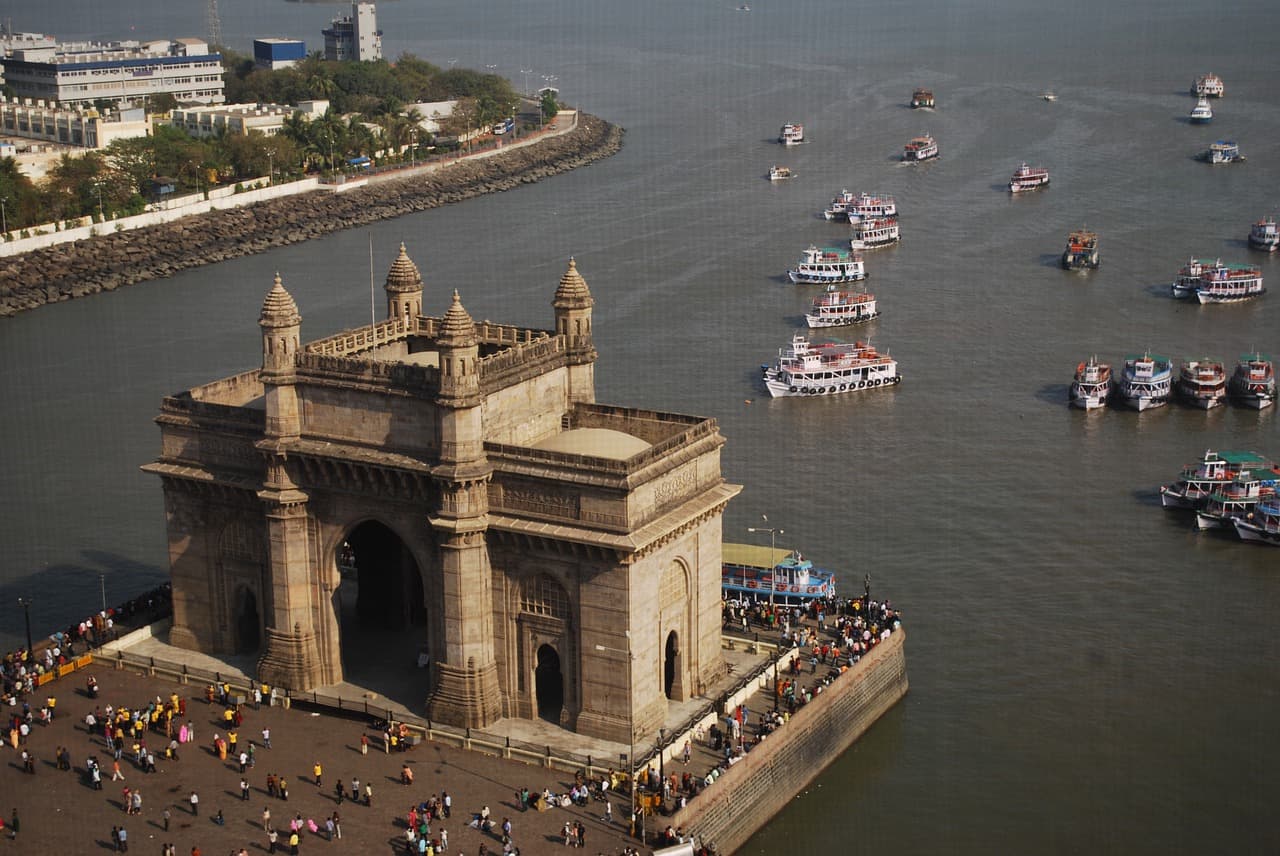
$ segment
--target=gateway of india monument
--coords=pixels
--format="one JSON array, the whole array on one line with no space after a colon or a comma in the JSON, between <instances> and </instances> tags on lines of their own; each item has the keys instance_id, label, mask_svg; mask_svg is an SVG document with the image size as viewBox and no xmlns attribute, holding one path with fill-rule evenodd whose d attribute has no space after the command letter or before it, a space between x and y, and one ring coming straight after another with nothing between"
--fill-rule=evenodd
<instances>
[{"instance_id":1,"label":"gateway of india monument","mask_svg":"<svg viewBox=\"0 0 1280 856\"><path fill-rule=\"evenodd\" d=\"M278 275L261 308L262 367L165 397L160 414L162 453L143 469L162 478L174 607L170 644L211 654L256 656L259 680L301 692L342 682L354 672L350 644L361 627L403 628L411 648L375 652L410 678L422 675L414 660L429 664L417 710L437 722L481 728L503 717L548 719L572 731L620 742L658 729L669 702L697 696L726 672L720 653L722 513L741 486L725 483L720 470L721 437L716 420L596 403L594 386L593 297L572 259L553 294L553 330L473 321L455 291L442 316L424 315L422 277L402 246L385 279L387 320L304 344L300 310Z\"/></svg>"}]
</instances>

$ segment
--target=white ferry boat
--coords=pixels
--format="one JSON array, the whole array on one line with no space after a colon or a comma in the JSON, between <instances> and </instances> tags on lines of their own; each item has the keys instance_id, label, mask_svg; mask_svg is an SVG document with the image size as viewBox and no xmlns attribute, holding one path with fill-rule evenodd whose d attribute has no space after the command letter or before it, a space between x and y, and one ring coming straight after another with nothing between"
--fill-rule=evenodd
<instances>
[{"instance_id":1,"label":"white ferry boat","mask_svg":"<svg viewBox=\"0 0 1280 856\"><path fill-rule=\"evenodd\" d=\"M1280 246L1280 229L1274 216L1269 216L1258 221L1251 226L1248 240L1251 247L1269 252L1275 252Z\"/></svg>"},{"instance_id":2,"label":"white ferry boat","mask_svg":"<svg viewBox=\"0 0 1280 856\"><path fill-rule=\"evenodd\" d=\"M1106 406L1112 390L1111 365L1098 362L1096 356L1092 356L1089 360L1078 364L1069 393L1069 401L1072 406L1087 410L1099 409Z\"/></svg>"},{"instance_id":3,"label":"white ferry boat","mask_svg":"<svg viewBox=\"0 0 1280 856\"><path fill-rule=\"evenodd\" d=\"M770 181L774 181L785 180L793 178L794 176L790 168L785 166L772 165L769 170L768 177Z\"/></svg>"},{"instance_id":4,"label":"white ferry boat","mask_svg":"<svg viewBox=\"0 0 1280 856\"><path fill-rule=\"evenodd\" d=\"M922 108L931 109L935 107L935 100L934 93L927 89L919 88L914 91L910 104L912 108Z\"/></svg>"},{"instance_id":5,"label":"white ferry boat","mask_svg":"<svg viewBox=\"0 0 1280 856\"><path fill-rule=\"evenodd\" d=\"M1181 299L1194 296L1196 289L1201 285L1201 275L1205 270L1221 264L1220 260L1205 258L1199 259L1192 257L1178 272L1171 286L1172 297Z\"/></svg>"},{"instance_id":6,"label":"white ferry boat","mask_svg":"<svg viewBox=\"0 0 1280 856\"><path fill-rule=\"evenodd\" d=\"M1205 97L1200 97L1190 113L1189 118L1190 122L1194 124L1207 124L1213 119L1213 113L1211 107Z\"/></svg>"},{"instance_id":7,"label":"white ferry boat","mask_svg":"<svg viewBox=\"0 0 1280 856\"><path fill-rule=\"evenodd\" d=\"M830 221L847 219L850 208L854 202L856 195L848 189L843 189L840 193L833 198L830 204L823 212L824 218Z\"/></svg>"},{"instance_id":8,"label":"white ferry boat","mask_svg":"<svg viewBox=\"0 0 1280 856\"><path fill-rule=\"evenodd\" d=\"M1194 292L1200 304L1232 303L1239 302L1265 294L1261 269L1257 266L1237 264L1223 264L1219 262L1212 267L1201 271L1200 284Z\"/></svg>"},{"instance_id":9,"label":"white ferry boat","mask_svg":"<svg viewBox=\"0 0 1280 856\"><path fill-rule=\"evenodd\" d=\"M935 140L931 135L922 134L911 139L904 147L902 161L917 162L938 157L939 149Z\"/></svg>"},{"instance_id":10,"label":"white ferry boat","mask_svg":"<svg viewBox=\"0 0 1280 856\"><path fill-rule=\"evenodd\" d=\"M1225 403L1227 391L1227 373L1221 360L1210 358L1203 359L1185 361L1181 367L1177 390L1187 403L1194 407L1207 410Z\"/></svg>"},{"instance_id":11,"label":"white ferry boat","mask_svg":"<svg viewBox=\"0 0 1280 856\"><path fill-rule=\"evenodd\" d=\"M1201 98L1213 97L1220 98L1225 95L1225 88L1222 79L1212 73L1196 78L1190 90L1191 95Z\"/></svg>"},{"instance_id":12,"label":"white ferry boat","mask_svg":"<svg viewBox=\"0 0 1280 856\"><path fill-rule=\"evenodd\" d=\"M787 123L782 126L780 132L778 142L784 145L797 145L805 142L804 131L804 125L796 123Z\"/></svg>"},{"instance_id":13,"label":"white ferry boat","mask_svg":"<svg viewBox=\"0 0 1280 856\"><path fill-rule=\"evenodd\" d=\"M1256 504L1253 510L1242 517L1231 517L1231 522L1241 540L1280 546L1280 500L1273 498Z\"/></svg>"},{"instance_id":14,"label":"white ferry boat","mask_svg":"<svg viewBox=\"0 0 1280 856\"><path fill-rule=\"evenodd\" d=\"M1237 142L1229 140L1219 140L1212 143L1208 149L1202 152L1197 156L1199 160L1212 164L1236 163L1245 161L1246 157L1241 154Z\"/></svg>"},{"instance_id":15,"label":"white ferry boat","mask_svg":"<svg viewBox=\"0 0 1280 856\"><path fill-rule=\"evenodd\" d=\"M1148 353L1126 356L1119 386L1120 402L1140 412L1165 405L1171 393L1172 381L1171 365L1168 358Z\"/></svg>"},{"instance_id":16,"label":"white ferry boat","mask_svg":"<svg viewBox=\"0 0 1280 856\"><path fill-rule=\"evenodd\" d=\"M1251 470L1241 469L1229 483L1220 487L1212 493L1202 508L1198 509L1196 515L1196 527L1201 530L1233 526L1231 519L1239 517L1246 517L1261 501L1275 498L1276 474L1268 472L1269 479L1260 478Z\"/></svg>"},{"instance_id":17,"label":"white ferry boat","mask_svg":"<svg viewBox=\"0 0 1280 856\"><path fill-rule=\"evenodd\" d=\"M745 597L754 599L767 597L770 601L788 604L802 604L818 599L836 596L836 573L831 570L817 568L799 552L777 548L724 542L721 547L722 563L722 590L727 598Z\"/></svg>"},{"instance_id":18,"label":"white ferry boat","mask_svg":"<svg viewBox=\"0 0 1280 856\"><path fill-rule=\"evenodd\" d=\"M851 248L855 250L867 250L880 248L897 243L900 239L899 225L896 217L862 219L852 223L854 235L850 243Z\"/></svg>"},{"instance_id":19,"label":"white ferry boat","mask_svg":"<svg viewBox=\"0 0 1280 856\"><path fill-rule=\"evenodd\" d=\"M879 316L874 295L864 291L846 291L838 290L833 286L829 286L826 292L814 298L811 311L805 317L809 328L821 328L849 326L869 321Z\"/></svg>"},{"instance_id":20,"label":"white ferry boat","mask_svg":"<svg viewBox=\"0 0 1280 856\"><path fill-rule=\"evenodd\" d=\"M1259 353L1240 355L1228 387L1228 393L1235 401L1243 406L1261 410L1274 404L1277 396L1277 387L1273 361L1270 356Z\"/></svg>"},{"instance_id":21,"label":"white ferry boat","mask_svg":"<svg viewBox=\"0 0 1280 856\"><path fill-rule=\"evenodd\" d=\"M891 217L896 217L898 213L894 197L886 194L870 194L863 191L848 200L846 208L846 217L852 224L861 220Z\"/></svg>"},{"instance_id":22,"label":"white ferry boat","mask_svg":"<svg viewBox=\"0 0 1280 856\"><path fill-rule=\"evenodd\" d=\"M787 274L792 283L801 284L826 284L850 282L866 278L864 257L856 253L838 248L819 248L815 245L810 245L802 254L796 268L788 270Z\"/></svg>"},{"instance_id":23,"label":"white ferry boat","mask_svg":"<svg viewBox=\"0 0 1280 856\"><path fill-rule=\"evenodd\" d=\"M1196 509L1202 507L1213 493L1226 486L1242 470L1272 470L1272 463L1256 452L1242 452L1228 451L1219 453L1207 449L1203 458L1195 464L1182 468L1177 481L1171 486L1161 486L1160 491L1162 506L1168 509Z\"/></svg>"},{"instance_id":24,"label":"white ferry boat","mask_svg":"<svg viewBox=\"0 0 1280 856\"><path fill-rule=\"evenodd\" d=\"M1009 184L1010 192L1015 193L1036 189L1048 185L1050 181L1049 171L1042 167L1030 167L1024 161L1011 177Z\"/></svg>"},{"instance_id":25,"label":"white ferry boat","mask_svg":"<svg viewBox=\"0 0 1280 856\"><path fill-rule=\"evenodd\" d=\"M843 344L829 343L811 344L803 333L796 333L788 347L780 350L776 364L762 366L763 378L772 397L831 395L890 387L900 382L896 361L866 343Z\"/></svg>"}]
</instances>

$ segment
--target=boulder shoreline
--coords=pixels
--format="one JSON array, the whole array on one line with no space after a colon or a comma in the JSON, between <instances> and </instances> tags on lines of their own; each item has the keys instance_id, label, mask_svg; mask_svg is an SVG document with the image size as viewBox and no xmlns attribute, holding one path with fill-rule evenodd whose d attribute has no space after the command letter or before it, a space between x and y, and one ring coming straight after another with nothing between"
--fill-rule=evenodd
<instances>
[{"instance_id":1,"label":"boulder shoreline","mask_svg":"<svg viewBox=\"0 0 1280 856\"><path fill-rule=\"evenodd\" d=\"M76 241L0 260L0 317L9 317L42 306L171 275L179 271L305 241L339 231L533 183L612 155L621 149L623 128L583 112L574 131L484 158L463 159L443 169L374 183L341 193L309 193L303 206L295 195L240 208L214 211L164 224Z\"/></svg>"}]
</instances>

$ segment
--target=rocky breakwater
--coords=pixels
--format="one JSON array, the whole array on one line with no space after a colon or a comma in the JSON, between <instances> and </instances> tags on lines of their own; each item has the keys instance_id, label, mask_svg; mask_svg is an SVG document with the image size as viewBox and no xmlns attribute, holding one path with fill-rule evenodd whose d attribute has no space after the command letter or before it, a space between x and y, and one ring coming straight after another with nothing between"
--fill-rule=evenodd
<instances>
[{"instance_id":1,"label":"rocky breakwater","mask_svg":"<svg viewBox=\"0 0 1280 856\"><path fill-rule=\"evenodd\" d=\"M375 183L341 193L317 191L303 197L286 197L241 208L215 211L156 226L95 237L0 260L0 318L30 309L173 274L178 271L316 238L329 233L518 187L588 164L616 153L621 148L622 129L584 112L574 131L484 158L463 159L434 171Z\"/></svg>"}]
</instances>

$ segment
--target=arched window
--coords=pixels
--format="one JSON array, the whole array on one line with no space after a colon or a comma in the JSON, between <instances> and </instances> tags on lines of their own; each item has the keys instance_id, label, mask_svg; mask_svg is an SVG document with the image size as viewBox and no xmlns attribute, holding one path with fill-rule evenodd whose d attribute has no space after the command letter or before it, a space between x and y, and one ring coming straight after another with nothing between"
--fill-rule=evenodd
<instances>
[{"instance_id":1,"label":"arched window","mask_svg":"<svg viewBox=\"0 0 1280 856\"><path fill-rule=\"evenodd\" d=\"M565 592L559 583L545 573L525 582L521 597L521 610L527 613L563 619L568 618L570 614L569 601Z\"/></svg>"}]
</instances>

